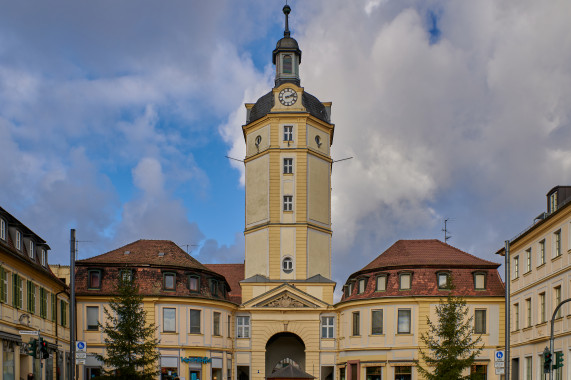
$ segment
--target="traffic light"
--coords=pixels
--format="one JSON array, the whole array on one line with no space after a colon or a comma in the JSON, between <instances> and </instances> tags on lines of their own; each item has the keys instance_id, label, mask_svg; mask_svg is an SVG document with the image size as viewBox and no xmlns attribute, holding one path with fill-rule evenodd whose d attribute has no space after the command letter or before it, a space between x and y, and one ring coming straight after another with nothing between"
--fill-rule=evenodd
<instances>
[{"instance_id":1,"label":"traffic light","mask_svg":"<svg viewBox=\"0 0 571 380\"><path fill-rule=\"evenodd\" d=\"M564 353L562 352L556 352L555 357L555 364L553 365L553 369L562 368L564 365Z\"/></svg>"},{"instance_id":2,"label":"traffic light","mask_svg":"<svg viewBox=\"0 0 571 380\"><path fill-rule=\"evenodd\" d=\"M28 355L33 357L36 358L37 344L37 339L33 339L29 341L28 346Z\"/></svg>"},{"instance_id":3,"label":"traffic light","mask_svg":"<svg viewBox=\"0 0 571 380\"><path fill-rule=\"evenodd\" d=\"M545 351L543 352L544 364L544 373L549 373L551 372L552 364L552 353L549 351Z\"/></svg>"},{"instance_id":4,"label":"traffic light","mask_svg":"<svg viewBox=\"0 0 571 380\"><path fill-rule=\"evenodd\" d=\"M49 353L47 347L47 342L41 338L40 339L40 356L42 359L46 359L49 358Z\"/></svg>"}]
</instances>

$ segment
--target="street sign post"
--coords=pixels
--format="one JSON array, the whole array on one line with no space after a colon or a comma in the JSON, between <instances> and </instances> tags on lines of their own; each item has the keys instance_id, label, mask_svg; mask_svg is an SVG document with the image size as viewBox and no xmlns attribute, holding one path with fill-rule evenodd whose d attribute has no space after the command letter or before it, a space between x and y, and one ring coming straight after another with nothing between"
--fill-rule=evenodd
<instances>
[{"instance_id":1,"label":"street sign post","mask_svg":"<svg viewBox=\"0 0 571 380\"><path fill-rule=\"evenodd\" d=\"M85 359L76 359L75 361L77 365L84 365L86 361Z\"/></svg>"},{"instance_id":2,"label":"street sign post","mask_svg":"<svg viewBox=\"0 0 571 380\"><path fill-rule=\"evenodd\" d=\"M86 342L84 341L77 341L76 344L76 352L86 352Z\"/></svg>"},{"instance_id":3,"label":"street sign post","mask_svg":"<svg viewBox=\"0 0 571 380\"><path fill-rule=\"evenodd\" d=\"M87 354L84 352L77 352L76 355L76 359L86 359Z\"/></svg>"},{"instance_id":4,"label":"street sign post","mask_svg":"<svg viewBox=\"0 0 571 380\"><path fill-rule=\"evenodd\" d=\"M495 352L495 361L498 362L504 362L505 360L505 352L503 350L499 350Z\"/></svg>"},{"instance_id":5,"label":"street sign post","mask_svg":"<svg viewBox=\"0 0 571 380\"><path fill-rule=\"evenodd\" d=\"M39 335L39 331L24 330L20 330L19 333L21 335L32 335L36 336Z\"/></svg>"},{"instance_id":6,"label":"street sign post","mask_svg":"<svg viewBox=\"0 0 571 380\"><path fill-rule=\"evenodd\" d=\"M505 373L505 368L495 368L495 374L498 375L504 375Z\"/></svg>"},{"instance_id":7,"label":"street sign post","mask_svg":"<svg viewBox=\"0 0 571 380\"><path fill-rule=\"evenodd\" d=\"M505 366L505 362L495 362L494 365L495 368L504 368Z\"/></svg>"}]
</instances>

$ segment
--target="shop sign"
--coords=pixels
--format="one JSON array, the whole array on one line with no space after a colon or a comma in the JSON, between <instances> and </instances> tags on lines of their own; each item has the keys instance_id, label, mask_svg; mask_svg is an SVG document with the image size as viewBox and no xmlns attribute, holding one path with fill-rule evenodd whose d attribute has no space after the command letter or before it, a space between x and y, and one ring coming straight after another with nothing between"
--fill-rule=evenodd
<instances>
[{"instance_id":1,"label":"shop sign","mask_svg":"<svg viewBox=\"0 0 571 380\"><path fill-rule=\"evenodd\" d=\"M181 357L181 361L187 363L193 362L198 363L202 363L204 364L209 363L213 360L211 358L205 357Z\"/></svg>"}]
</instances>

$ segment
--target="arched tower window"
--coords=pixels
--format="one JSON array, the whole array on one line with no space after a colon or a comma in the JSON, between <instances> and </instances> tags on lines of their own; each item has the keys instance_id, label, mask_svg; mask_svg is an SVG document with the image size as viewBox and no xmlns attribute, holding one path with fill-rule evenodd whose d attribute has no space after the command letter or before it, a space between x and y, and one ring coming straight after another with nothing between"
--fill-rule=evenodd
<instances>
[{"instance_id":1,"label":"arched tower window","mask_svg":"<svg viewBox=\"0 0 571 380\"><path fill-rule=\"evenodd\" d=\"M293 67L292 69L293 63L292 56L288 54L283 56L283 73L286 74L292 74L292 73Z\"/></svg>"}]
</instances>

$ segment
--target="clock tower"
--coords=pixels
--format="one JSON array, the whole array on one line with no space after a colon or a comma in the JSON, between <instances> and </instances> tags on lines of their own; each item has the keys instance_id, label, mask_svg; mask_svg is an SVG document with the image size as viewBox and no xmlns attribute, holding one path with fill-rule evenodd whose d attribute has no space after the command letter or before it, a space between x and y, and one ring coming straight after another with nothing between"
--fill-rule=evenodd
<instances>
[{"instance_id":1,"label":"clock tower","mask_svg":"<svg viewBox=\"0 0 571 380\"><path fill-rule=\"evenodd\" d=\"M290 37L288 18L291 8L286 5L283 9L285 16L285 26L284 37L278 41L271 57L276 68L274 88L252 104L246 104L247 113L246 124L242 127L246 145L245 170L246 174L245 251L245 279L241 284L244 303L286 283L328 304L332 304L335 284L331 279L331 165L330 148L333 140L334 126L330 120L331 103L320 102L316 97L306 92L301 85L299 71L302 53L296 40Z\"/></svg>"}]
</instances>

